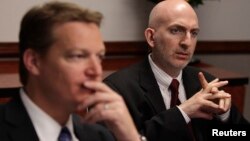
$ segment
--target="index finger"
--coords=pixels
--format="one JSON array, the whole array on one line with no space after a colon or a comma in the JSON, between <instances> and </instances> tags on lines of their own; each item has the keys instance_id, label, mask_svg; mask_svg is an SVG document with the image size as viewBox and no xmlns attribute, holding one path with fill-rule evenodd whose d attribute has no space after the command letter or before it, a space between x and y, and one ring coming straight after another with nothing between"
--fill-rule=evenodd
<instances>
[{"instance_id":1,"label":"index finger","mask_svg":"<svg viewBox=\"0 0 250 141\"><path fill-rule=\"evenodd\" d=\"M199 80L202 87L204 89L207 87L208 83L203 73L201 72L199 72L198 75Z\"/></svg>"},{"instance_id":2,"label":"index finger","mask_svg":"<svg viewBox=\"0 0 250 141\"><path fill-rule=\"evenodd\" d=\"M115 92L104 83L103 82L89 81L85 81L83 85L88 88L91 89L92 89L99 92L106 92L113 93Z\"/></svg>"}]
</instances>

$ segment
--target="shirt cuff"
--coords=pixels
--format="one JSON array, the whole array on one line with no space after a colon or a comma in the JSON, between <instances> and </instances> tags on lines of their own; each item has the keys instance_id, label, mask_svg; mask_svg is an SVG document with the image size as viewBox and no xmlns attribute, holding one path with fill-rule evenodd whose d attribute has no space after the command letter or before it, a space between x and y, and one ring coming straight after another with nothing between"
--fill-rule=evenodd
<instances>
[{"instance_id":1,"label":"shirt cuff","mask_svg":"<svg viewBox=\"0 0 250 141\"><path fill-rule=\"evenodd\" d=\"M184 118L187 124L188 123L191 121L191 120L187 114L180 108L179 107L178 105L177 107L180 111Z\"/></svg>"},{"instance_id":2,"label":"shirt cuff","mask_svg":"<svg viewBox=\"0 0 250 141\"><path fill-rule=\"evenodd\" d=\"M215 116L223 122L227 122L229 118L230 114L230 110L231 112L230 108L226 113L219 115Z\"/></svg>"}]
</instances>

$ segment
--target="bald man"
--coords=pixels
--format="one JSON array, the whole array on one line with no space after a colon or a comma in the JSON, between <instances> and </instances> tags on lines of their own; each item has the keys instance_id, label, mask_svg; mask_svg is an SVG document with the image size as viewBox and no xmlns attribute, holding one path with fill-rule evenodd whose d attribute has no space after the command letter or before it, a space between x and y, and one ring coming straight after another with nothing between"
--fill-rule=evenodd
<instances>
[{"instance_id":1,"label":"bald man","mask_svg":"<svg viewBox=\"0 0 250 141\"><path fill-rule=\"evenodd\" d=\"M202 141L208 140L208 138L211 134L211 129L209 125L228 124L249 124L231 103L231 98L229 94L219 89L222 86L226 85L228 81L220 81L211 75L196 68L187 66L194 53L196 45L199 28L198 19L196 14L192 7L184 0L166 0L157 4L152 10L150 14L148 27L145 31L145 36L151 52L143 61L130 67L119 71L107 77L104 81L108 85L123 96L127 104L138 129L145 134L150 141L189 141L193 140ZM176 92L180 94L174 99L174 92L169 87L174 85L177 81L178 87Z\"/></svg>"}]
</instances>

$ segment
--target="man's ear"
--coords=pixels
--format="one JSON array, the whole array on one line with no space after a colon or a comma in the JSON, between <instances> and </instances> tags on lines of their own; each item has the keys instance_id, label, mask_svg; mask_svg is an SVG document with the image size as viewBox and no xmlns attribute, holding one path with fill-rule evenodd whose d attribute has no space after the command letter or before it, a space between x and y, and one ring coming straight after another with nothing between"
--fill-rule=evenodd
<instances>
[{"instance_id":1,"label":"man's ear","mask_svg":"<svg viewBox=\"0 0 250 141\"><path fill-rule=\"evenodd\" d=\"M151 28L147 28L144 33L145 35L145 39L146 37L147 42L152 49L155 45L155 41L154 36L155 30Z\"/></svg>"},{"instance_id":2,"label":"man's ear","mask_svg":"<svg viewBox=\"0 0 250 141\"><path fill-rule=\"evenodd\" d=\"M28 49L24 52L23 57L23 61L26 68L30 73L34 75L38 75L39 73L39 56L35 51L31 49Z\"/></svg>"}]
</instances>

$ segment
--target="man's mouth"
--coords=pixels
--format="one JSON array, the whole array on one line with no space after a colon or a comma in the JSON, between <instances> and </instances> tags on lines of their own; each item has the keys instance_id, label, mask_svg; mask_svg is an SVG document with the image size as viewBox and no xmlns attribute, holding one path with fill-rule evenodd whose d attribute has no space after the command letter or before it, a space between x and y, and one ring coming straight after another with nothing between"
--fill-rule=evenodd
<instances>
[{"instance_id":1,"label":"man's mouth","mask_svg":"<svg viewBox=\"0 0 250 141\"><path fill-rule=\"evenodd\" d=\"M176 54L177 58L183 60L187 60L189 58L189 54L187 53L181 52L177 52Z\"/></svg>"}]
</instances>

